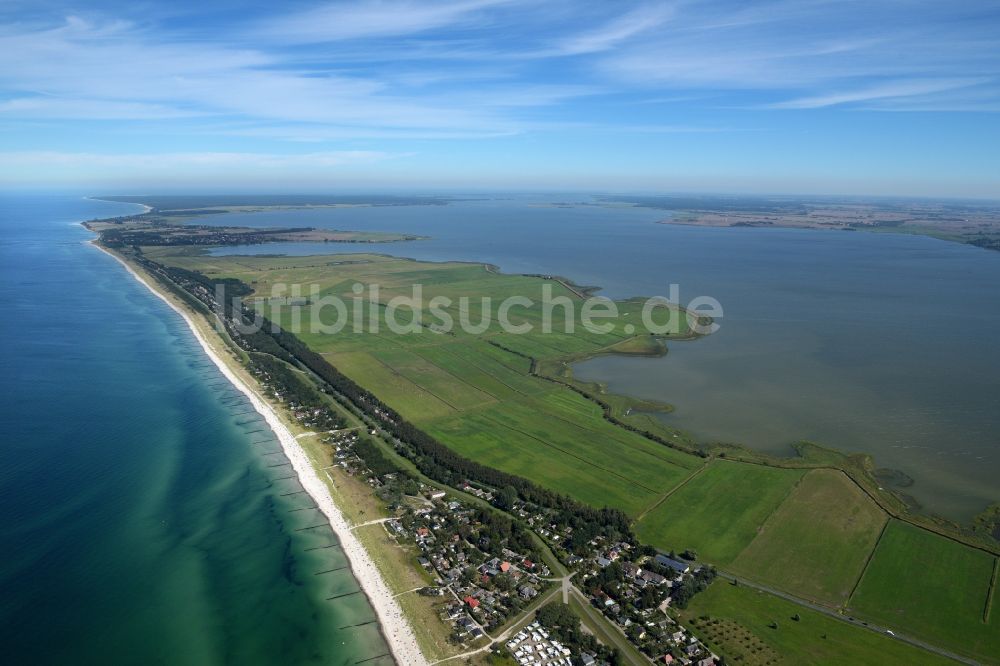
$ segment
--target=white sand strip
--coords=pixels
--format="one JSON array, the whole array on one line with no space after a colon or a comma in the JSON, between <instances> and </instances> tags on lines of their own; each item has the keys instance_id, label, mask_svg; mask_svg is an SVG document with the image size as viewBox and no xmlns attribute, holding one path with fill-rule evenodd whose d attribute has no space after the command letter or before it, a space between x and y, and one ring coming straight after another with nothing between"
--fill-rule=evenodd
<instances>
[{"instance_id":1,"label":"white sand strip","mask_svg":"<svg viewBox=\"0 0 1000 666\"><path fill-rule=\"evenodd\" d=\"M136 205L141 206L144 210L139 213L132 213L135 215L140 215L148 213L154 209L150 206L145 204L141 204L128 202L118 202L108 199L102 199L88 196L86 197L82 197L86 200L89 200L105 202L120 203L127 203L130 205Z\"/></svg>"},{"instance_id":2,"label":"white sand strip","mask_svg":"<svg viewBox=\"0 0 1000 666\"><path fill-rule=\"evenodd\" d=\"M96 244L91 244L113 257L134 277L182 317L206 353L227 379L250 400L256 411L262 415L279 440L303 487L327 517L349 561L353 574L377 614L382 631L397 663L406 666L425 666L429 663L422 654L410 625L370 556L351 531L351 527L336 506L328 490L302 448L271 406L236 375L221 358L220 354L201 333L187 312L178 307L153 284L135 271L119 257Z\"/></svg>"}]
</instances>

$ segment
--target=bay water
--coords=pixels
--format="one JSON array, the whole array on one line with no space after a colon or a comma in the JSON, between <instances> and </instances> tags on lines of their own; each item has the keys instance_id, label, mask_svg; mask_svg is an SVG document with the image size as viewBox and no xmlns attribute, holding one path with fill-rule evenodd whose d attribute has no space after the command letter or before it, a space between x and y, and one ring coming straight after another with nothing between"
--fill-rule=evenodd
<instances>
[{"instance_id":1,"label":"bay water","mask_svg":"<svg viewBox=\"0 0 1000 666\"><path fill-rule=\"evenodd\" d=\"M719 332L695 342L671 344L669 354L659 359L606 356L575 364L576 377L605 382L612 391L671 403L676 410L660 418L707 441L737 442L780 455L792 455L792 442L808 440L844 451L872 453L878 466L901 471L914 481L904 489L926 510L964 522L1000 497L1000 349L996 343L1000 320L1000 253L965 245L911 235L787 229L709 228L660 224L670 212L604 205L581 195L489 196L444 205L295 210L209 216L208 223L256 226L311 226L344 230L387 231L430 236L429 240L374 245L286 244L220 248L215 254L377 252L434 261L460 260L493 263L506 272L554 274L602 288L601 294L613 297L668 295L671 284L678 284L682 304L697 296L715 297L725 309Z\"/></svg>"}]
</instances>

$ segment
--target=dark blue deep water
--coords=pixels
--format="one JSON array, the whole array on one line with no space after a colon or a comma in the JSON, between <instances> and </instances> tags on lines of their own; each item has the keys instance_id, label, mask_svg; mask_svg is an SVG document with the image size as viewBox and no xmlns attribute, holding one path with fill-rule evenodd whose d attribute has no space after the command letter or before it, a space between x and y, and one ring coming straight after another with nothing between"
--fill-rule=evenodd
<instances>
[{"instance_id":1,"label":"dark blue deep water","mask_svg":"<svg viewBox=\"0 0 1000 666\"><path fill-rule=\"evenodd\" d=\"M85 200L78 197L0 197L0 272L2 399L0 403L0 591L0 643L5 664L243 664L304 663L349 664L387 652L376 624L340 630L375 616L362 594L331 602L326 598L358 587L348 570L318 577L313 574L344 564L338 548L306 550L335 540L330 530L294 531L318 521L315 511L289 512L308 500L279 496L297 488L285 468L268 467L282 458L276 442L242 398L227 386L178 316L134 280L114 260L86 244L92 236L75 222L133 211L135 206Z\"/></svg>"}]
</instances>

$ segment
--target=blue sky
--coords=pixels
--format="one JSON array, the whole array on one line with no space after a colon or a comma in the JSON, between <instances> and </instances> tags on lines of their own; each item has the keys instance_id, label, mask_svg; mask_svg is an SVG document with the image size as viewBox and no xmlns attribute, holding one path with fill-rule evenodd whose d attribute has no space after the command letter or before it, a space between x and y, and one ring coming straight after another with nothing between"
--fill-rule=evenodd
<instances>
[{"instance_id":1,"label":"blue sky","mask_svg":"<svg viewBox=\"0 0 1000 666\"><path fill-rule=\"evenodd\" d=\"M521 0L373 0L358 2L148 2L61 2L6 0L0 7L0 188L69 188L108 191L216 190L531 189L886 194L1000 198L1000 1L917 2L912 0L708 2Z\"/></svg>"}]
</instances>

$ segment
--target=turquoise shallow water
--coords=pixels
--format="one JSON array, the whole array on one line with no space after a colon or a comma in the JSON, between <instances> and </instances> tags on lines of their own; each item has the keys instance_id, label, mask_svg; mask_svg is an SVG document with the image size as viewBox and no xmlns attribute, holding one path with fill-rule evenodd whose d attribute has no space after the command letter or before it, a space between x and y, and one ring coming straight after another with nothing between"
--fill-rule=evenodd
<instances>
[{"instance_id":1,"label":"turquoise shallow water","mask_svg":"<svg viewBox=\"0 0 1000 666\"><path fill-rule=\"evenodd\" d=\"M614 391L671 402L678 409L666 419L704 439L738 442L779 454L790 454L792 441L808 439L843 450L872 453L878 465L902 470L916 481L907 491L930 510L962 521L1000 498L1000 316L1000 253L917 236L785 229L698 228L654 223L668 213L645 209L536 205L541 199L513 198L459 202L444 206L413 206L290 211L212 216L210 224L282 225L394 231L432 236L431 240L370 246L289 244L220 249L219 254L284 252L296 254L375 251L430 260L490 261L508 272L560 274L581 284L600 285L608 296L667 295L670 283L678 283L682 302L703 294L718 299L726 310L719 333L697 342L674 344L662 359L604 357L576 365L577 376L607 382Z\"/></svg>"},{"instance_id":2,"label":"turquoise shallow water","mask_svg":"<svg viewBox=\"0 0 1000 666\"><path fill-rule=\"evenodd\" d=\"M363 594L327 602L328 597L358 588L348 569L316 576L345 562L328 527L296 531L323 522L318 513L304 494L283 496L299 489L272 434L207 359L181 319L108 257L84 243L91 237L76 220L125 213L135 207L68 197L0 198L0 301L4 309L0 340L0 365L3 369L0 433L4 462L0 469L0 638L6 664L137 663L160 664L353 664L388 652Z\"/></svg>"}]
</instances>

